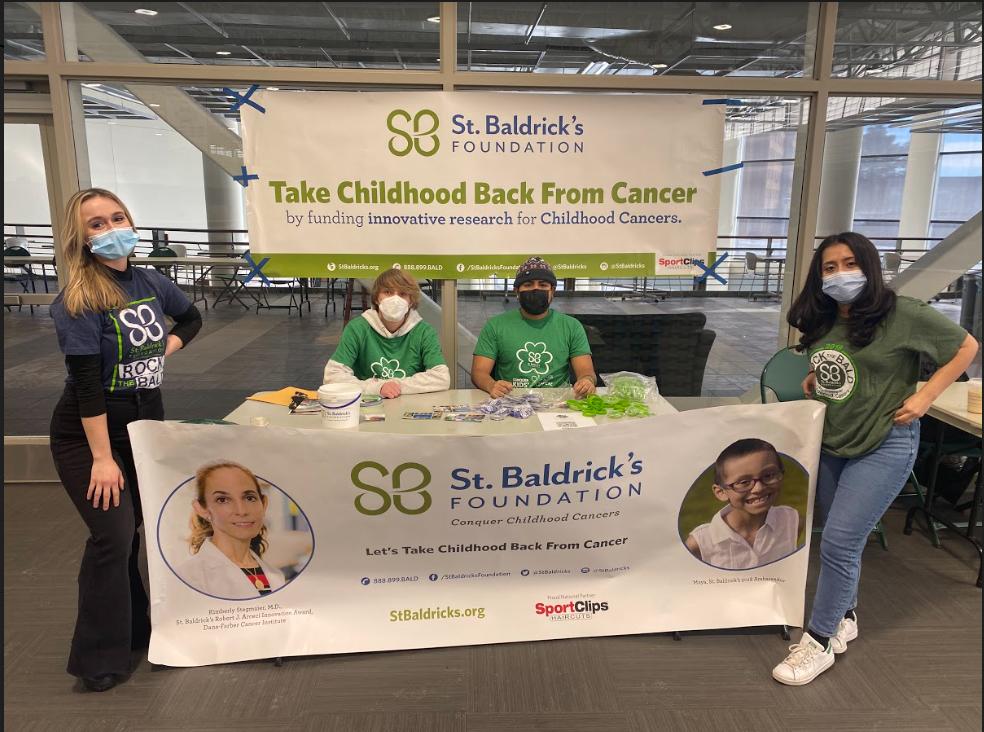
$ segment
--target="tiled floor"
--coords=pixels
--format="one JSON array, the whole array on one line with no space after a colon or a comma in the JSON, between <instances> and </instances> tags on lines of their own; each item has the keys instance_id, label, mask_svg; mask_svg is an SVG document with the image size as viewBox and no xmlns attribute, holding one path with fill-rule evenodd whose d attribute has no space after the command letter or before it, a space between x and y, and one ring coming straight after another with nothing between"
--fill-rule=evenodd
<instances>
[{"instance_id":1,"label":"tiled floor","mask_svg":"<svg viewBox=\"0 0 984 732\"><path fill-rule=\"evenodd\" d=\"M861 634L830 670L808 687L783 687L771 679L770 668L783 657L787 645L773 629L694 632L675 642L670 635L639 635L287 659L280 669L268 661L151 671L144 656L135 656L136 669L129 682L104 694L83 694L64 670L75 611L78 560L85 540L85 529L59 484L4 486L4 727L9 730L106 731L155 730L330 730L340 732L583 732L849 730L887 729L977 731L981 730L981 591L973 585L977 557L967 544L944 539L944 549L934 549L922 534L901 535L902 511L891 510L887 518L889 551L870 541L866 551L859 611ZM817 561L814 549L807 595L812 597Z\"/></svg>"}]
</instances>

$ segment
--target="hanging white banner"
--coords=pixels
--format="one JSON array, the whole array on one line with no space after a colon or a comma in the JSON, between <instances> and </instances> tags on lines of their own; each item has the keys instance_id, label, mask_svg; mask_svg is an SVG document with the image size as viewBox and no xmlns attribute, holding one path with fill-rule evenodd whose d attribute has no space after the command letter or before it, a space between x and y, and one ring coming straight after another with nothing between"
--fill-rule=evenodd
<instances>
[{"instance_id":1,"label":"hanging white banner","mask_svg":"<svg viewBox=\"0 0 984 732\"><path fill-rule=\"evenodd\" d=\"M395 265L422 277L484 277L492 273L511 274L525 257L538 253L553 263L560 277L696 274L716 244L720 175L736 166L722 169L724 101L689 95L605 94L544 94L485 92L374 93L259 91L241 105L245 163L240 182L246 184L251 251L269 259L264 273L316 276L366 276Z\"/></svg>"},{"instance_id":2,"label":"hanging white banner","mask_svg":"<svg viewBox=\"0 0 984 732\"><path fill-rule=\"evenodd\" d=\"M502 436L413 436L334 431L142 422L130 426L147 534L153 630L149 659L158 665L187 666L272 657L777 624L802 625L813 495L824 407L805 402L707 409L576 430Z\"/></svg>"}]
</instances>

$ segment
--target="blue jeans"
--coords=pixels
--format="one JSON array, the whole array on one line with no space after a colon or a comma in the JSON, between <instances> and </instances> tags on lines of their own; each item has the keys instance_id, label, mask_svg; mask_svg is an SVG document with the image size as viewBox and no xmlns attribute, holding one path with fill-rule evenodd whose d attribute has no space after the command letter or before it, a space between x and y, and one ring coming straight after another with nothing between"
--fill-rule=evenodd
<instances>
[{"instance_id":1,"label":"blue jeans","mask_svg":"<svg viewBox=\"0 0 984 732\"><path fill-rule=\"evenodd\" d=\"M904 486L914 463L918 449L920 428L919 421L915 420L907 426L894 426L880 446L873 451L857 458L841 458L821 453L816 496L817 519L824 524L820 549L821 567L809 625L810 629L824 636L833 636L846 612L856 607L862 553L869 534Z\"/></svg>"}]
</instances>

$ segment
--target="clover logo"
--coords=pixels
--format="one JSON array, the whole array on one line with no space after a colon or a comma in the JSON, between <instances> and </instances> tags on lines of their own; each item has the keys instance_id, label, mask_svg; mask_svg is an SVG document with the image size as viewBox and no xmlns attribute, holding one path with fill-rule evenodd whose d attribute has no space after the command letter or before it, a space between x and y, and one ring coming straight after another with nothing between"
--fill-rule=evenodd
<instances>
[{"instance_id":1,"label":"clover logo","mask_svg":"<svg viewBox=\"0 0 984 732\"><path fill-rule=\"evenodd\" d=\"M382 356L378 361L371 364L371 371L374 377L383 379L406 378L406 372L402 369L398 359L388 359Z\"/></svg>"},{"instance_id":2,"label":"clover logo","mask_svg":"<svg viewBox=\"0 0 984 732\"><path fill-rule=\"evenodd\" d=\"M423 489L431 482L431 473L424 465L414 462L402 463L391 473L380 463L373 461L363 461L354 466L351 472L352 484L366 492L358 495L353 502L357 511L368 516L376 516L387 512L392 505L399 512L409 515L422 514L430 508L432 501L430 494ZM365 481L362 476L365 471L373 471L378 473L379 479L389 477L389 487L379 486ZM404 474L409 473L417 476L416 484L411 487L404 487ZM420 504L409 506L403 501L412 497L416 499L408 502ZM378 503L374 506L366 506L363 500L371 497L370 504Z\"/></svg>"},{"instance_id":3,"label":"clover logo","mask_svg":"<svg viewBox=\"0 0 984 732\"><path fill-rule=\"evenodd\" d=\"M516 352L516 356L519 361L519 369L521 373L528 374L533 373L541 376L546 375L549 371L549 367L553 360L553 355L547 349L545 342L526 342L523 348Z\"/></svg>"},{"instance_id":4,"label":"clover logo","mask_svg":"<svg viewBox=\"0 0 984 732\"><path fill-rule=\"evenodd\" d=\"M427 157L435 155L440 147L440 140L436 132L440 123L438 116L433 110L423 109L412 115L407 111L402 109L395 109L388 115L386 123L389 130L396 134L388 141L388 149L395 156L404 157L414 150L422 156ZM398 121L412 129L408 131L397 128Z\"/></svg>"}]
</instances>

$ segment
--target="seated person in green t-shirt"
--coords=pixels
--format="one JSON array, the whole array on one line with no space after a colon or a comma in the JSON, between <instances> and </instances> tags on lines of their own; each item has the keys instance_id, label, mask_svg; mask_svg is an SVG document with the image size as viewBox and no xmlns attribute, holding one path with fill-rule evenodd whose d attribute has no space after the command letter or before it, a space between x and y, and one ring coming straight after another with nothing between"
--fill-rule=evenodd
<instances>
[{"instance_id":1,"label":"seated person in green t-shirt","mask_svg":"<svg viewBox=\"0 0 984 732\"><path fill-rule=\"evenodd\" d=\"M557 280L549 264L539 257L531 257L518 269L514 284L520 306L519 311L510 311L491 318L483 327L474 350L471 377L473 384L496 398L508 393L514 388L544 388L561 387L569 383L569 370L574 372L574 391L579 397L594 393L597 382L587 337L583 326L577 319L549 308L556 290Z\"/></svg>"},{"instance_id":2,"label":"seated person in green t-shirt","mask_svg":"<svg viewBox=\"0 0 984 732\"><path fill-rule=\"evenodd\" d=\"M345 328L338 346L325 368L324 383L358 383L366 394L378 394L385 398L395 398L404 393L411 394L448 390L450 383L450 373L443 356L436 332L416 311L421 294L416 280L397 269L389 269L378 276L371 289L372 309L362 313L362 317L349 322Z\"/></svg>"}]
</instances>

